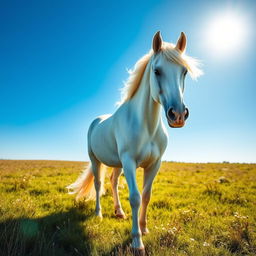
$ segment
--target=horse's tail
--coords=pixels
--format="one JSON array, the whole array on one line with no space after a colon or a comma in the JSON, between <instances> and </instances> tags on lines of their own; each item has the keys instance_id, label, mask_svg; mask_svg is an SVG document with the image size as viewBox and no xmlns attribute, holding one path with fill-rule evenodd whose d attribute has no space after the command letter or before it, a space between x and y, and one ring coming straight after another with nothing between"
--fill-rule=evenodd
<instances>
[{"instance_id":1,"label":"horse's tail","mask_svg":"<svg viewBox=\"0 0 256 256\"><path fill-rule=\"evenodd\" d=\"M94 175L92 169L91 162L88 166L73 184L67 186L68 192L70 194L77 194L76 199L77 201L81 198L85 198L87 200L85 201L91 200L95 200L96 196L96 193L94 185ZM100 195L105 194L104 183L106 169L106 166L102 164L101 165L99 172L101 182Z\"/></svg>"}]
</instances>

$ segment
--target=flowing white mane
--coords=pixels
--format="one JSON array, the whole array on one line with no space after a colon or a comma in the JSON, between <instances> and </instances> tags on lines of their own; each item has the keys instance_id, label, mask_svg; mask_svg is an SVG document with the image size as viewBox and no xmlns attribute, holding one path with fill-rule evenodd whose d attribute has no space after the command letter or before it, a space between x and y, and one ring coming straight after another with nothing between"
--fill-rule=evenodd
<instances>
[{"instance_id":1,"label":"flowing white mane","mask_svg":"<svg viewBox=\"0 0 256 256\"><path fill-rule=\"evenodd\" d=\"M128 70L129 76L128 80L125 82L124 86L121 90L121 101L117 104L120 105L129 100L133 97L139 86L147 65L154 54L153 50L150 50L149 52L137 61L133 69ZM200 64L198 60L181 53L175 49L175 45L167 42L163 42L160 54L162 54L170 61L183 66L187 68L188 72L193 79L195 79L204 73L202 71L199 67Z\"/></svg>"}]
</instances>

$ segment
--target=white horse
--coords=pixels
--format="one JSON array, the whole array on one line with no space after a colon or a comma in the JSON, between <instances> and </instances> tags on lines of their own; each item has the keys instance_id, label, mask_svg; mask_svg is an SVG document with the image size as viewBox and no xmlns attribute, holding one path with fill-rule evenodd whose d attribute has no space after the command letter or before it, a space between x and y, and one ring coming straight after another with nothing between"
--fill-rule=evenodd
<instances>
[{"instance_id":1,"label":"white horse","mask_svg":"<svg viewBox=\"0 0 256 256\"><path fill-rule=\"evenodd\" d=\"M167 146L167 133L161 118L161 105L164 109L166 118L170 127L183 127L189 114L183 100L184 82L187 70L194 79L202 73L198 67L197 62L184 54L186 46L186 35L182 32L176 45L171 44L163 41L159 31L154 36L152 50L137 62L123 90L123 96L118 108L113 115L107 115L96 118L91 124L88 133L88 151L91 162L88 167L75 183L67 187L77 194L77 199L83 197L94 199L96 189L96 215L102 218L100 196L104 191L104 181L105 171L101 168L105 165L113 168L111 180L114 202L115 213L117 217L125 218L118 195L118 179L123 170L129 189L129 198L132 211L132 246L143 254L144 247L141 236L149 232L147 228L146 212L151 196L152 184L161 164L161 158ZM144 178L142 198L136 183L136 167L144 167ZM139 210L141 205L140 216ZM93 186L94 181L95 191Z\"/></svg>"}]
</instances>

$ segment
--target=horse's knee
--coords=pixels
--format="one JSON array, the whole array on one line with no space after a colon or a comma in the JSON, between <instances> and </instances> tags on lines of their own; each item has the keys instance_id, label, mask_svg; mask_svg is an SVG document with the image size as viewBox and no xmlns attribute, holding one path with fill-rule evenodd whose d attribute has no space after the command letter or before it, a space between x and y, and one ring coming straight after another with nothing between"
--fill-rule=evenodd
<instances>
[{"instance_id":1,"label":"horse's knee","mask_svg":"<svg viewBox=\"0 0 256 256\"><path fill-rule=\"evenodd\" d=\"M139 208L139 207L141 203L141 197L139 192L137 191L130 193L130 198L129 196L130 203L132 207Z\"/></svg>"},{"instance_id":2,"label":"horse's knee","mask_svg":"<svg viewBox=\"0 0 256 256\"><path fill-rule=\"evenodd\" d=\"M118 178L117 178L112 174L110 178L111 183L112 187L117 187L118 183Z\"/></svg>"},{"instance_id":3,"label":"horse's knee","mask_svg":"<svg viewBox=\"0 0 256 256\"><path fill-rule=\"evenodd\" d=\"M99 191L101 187L101 181L99 180L94 180L95 188L96 191Z\"/></svg>"}]
</instances>

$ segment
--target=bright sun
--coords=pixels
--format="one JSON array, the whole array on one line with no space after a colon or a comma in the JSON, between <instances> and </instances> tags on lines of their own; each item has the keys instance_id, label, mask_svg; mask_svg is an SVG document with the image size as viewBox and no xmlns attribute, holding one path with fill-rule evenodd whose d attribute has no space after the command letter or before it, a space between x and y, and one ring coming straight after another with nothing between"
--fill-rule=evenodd
<instances>
[{"instance_id":1,"label":"bright sun","mask_svg":"<svg viewBox=\"0 0 256 256\"><path fill-rule=\"evenodd\" d=\"M239 48L243 46L247 35L247 26L244 17L238 14L229 12L231 13L226 13L216 16L211 20L209 25L207 28L207 34L208 44L213 54L218 54L222 56L225 55L225 56L235 51L239 51Z\"/></svg>"}]
</instances>

